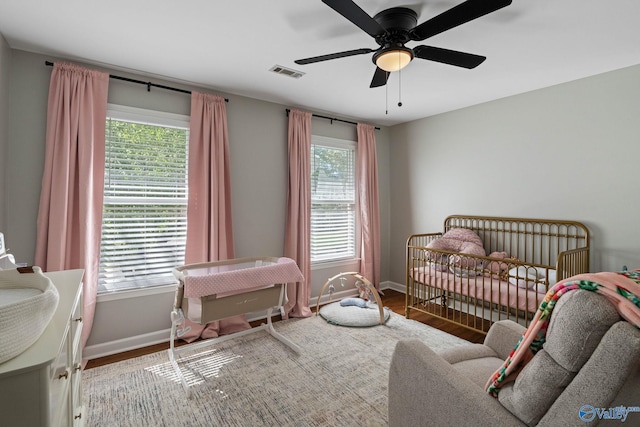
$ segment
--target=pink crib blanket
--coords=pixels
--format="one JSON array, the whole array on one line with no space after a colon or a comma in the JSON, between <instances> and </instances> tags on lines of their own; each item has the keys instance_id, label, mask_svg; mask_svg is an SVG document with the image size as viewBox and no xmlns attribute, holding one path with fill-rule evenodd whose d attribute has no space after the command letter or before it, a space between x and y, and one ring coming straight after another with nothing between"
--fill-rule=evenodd
<instances>
[{"instance_id":1,"label":"pink crib blanket","mask_svg":"<svg viewBox=\"0 0 640 427\"><path fill-rule=\"evenodd\" d=\"M264 261L256 261L199 268L191 271L187 270L184 279L184 298L197 298L206 296L237 293L281 283L303 282L304 278L295 261L289 258L281 257L276 262Z\"/></svg>"},{"instance_id":2,"label":"pink crib blanket","mask_svg":"<svg viewBox=\"0 0 640 427\"><path fill-rule=\"evenodd\" d=\"M546 338L546 333L553 309L561 296L572 290L582 289L596 292L603 295L616 307L622 318L640 328L640 270L616 273L607 272L579 274L557 283L549 290L529 326L501 367L491 376L485 388L488 393L497 398L501 386L509 382L514 381L517 375L531 358L542 348Z\"/></svg>"}]
</instances>

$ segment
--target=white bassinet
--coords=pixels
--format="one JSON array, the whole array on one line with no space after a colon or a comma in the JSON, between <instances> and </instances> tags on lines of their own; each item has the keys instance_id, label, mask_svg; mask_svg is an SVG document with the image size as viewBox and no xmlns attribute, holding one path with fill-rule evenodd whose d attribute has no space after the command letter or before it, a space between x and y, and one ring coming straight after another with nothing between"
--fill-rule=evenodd
<instances>
[{"instance_id":1,"label":"white bassinet","mask_svg":"<svg viewBox=\"0 0 640 427\"><path fill-rule=\"evenodd\" d=\"M296 263L291 258L263 257L243 258L214 262L185 265L174 270L174 274L179 281L175 295L174 305L171 315L172 323L170 341L169 358L188 396L190 395L189 386L177 362L175 355L180 351L191 350L248 334L264 330L296 352L300 353L300 347L273 329L271 317L274 308L282 308L287 301L286 290L286 283L300 283L305 279ZM247 330L178 347L174 347L174 340L182 334L179 328L185 318L202 325L214 321L242 314L263 311L267 311L267 323Z\"/></svg>"}]
</instances>

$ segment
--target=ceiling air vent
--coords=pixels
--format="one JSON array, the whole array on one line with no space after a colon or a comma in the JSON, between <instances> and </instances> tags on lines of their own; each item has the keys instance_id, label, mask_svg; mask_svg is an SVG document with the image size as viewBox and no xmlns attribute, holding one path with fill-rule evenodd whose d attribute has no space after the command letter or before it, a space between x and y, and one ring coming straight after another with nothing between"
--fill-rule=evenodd
<instances>
[{"instance_id":1,"label":"ceiling air vent","mask_svg":"<svg viewBox=\"0 0 640 427\"><path fill-rule=\"evenodd\" d=\"M296 79L302 77L305 73L278 65L274 65L269 71L275 72L275 73L291 77Z\"/></svg>"}]
</instances>

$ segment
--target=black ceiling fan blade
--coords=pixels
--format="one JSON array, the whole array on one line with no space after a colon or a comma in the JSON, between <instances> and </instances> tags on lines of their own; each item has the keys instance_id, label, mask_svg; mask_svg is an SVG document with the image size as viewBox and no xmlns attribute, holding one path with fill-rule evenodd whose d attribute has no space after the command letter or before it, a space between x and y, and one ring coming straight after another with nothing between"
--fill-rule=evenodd
<instances>
[{"instance_id":1,"label":"black ceiling fan blade","mask_svg":"<svg viewBox=\"0 0 640 427\"><path fill-rule=\"evenodd\" d=\"M471 69L476 67L486 60L486 57L478 55L457 51L430 46L421 45L413 48L414 56L423 59L447 64L464 68Z\"/></svg>"},{"instance_id":2,"label":"black ceiling fan blade","mask_svg":"<svg viewBox=\"0 0 640 427\"><path fill-rule=\"evenodd\" d=\"M354 24L373 37L386 33L386 30L368 14L352 1L348 0L321 0L326 4Z\"/></svg>"},{"instance_id":3,"label":"black ceiling fan blade","mask_svg":"<svg viewBox=\"0 0 640 427\"><path fill-rule=\"evenodd\" d=\"M302 65L340 58L357 55L370 53L375 51L375 49L364 48L362 49L358 49L340 52L313 57L302 59L293 61L297 64Z\"/></svg>"},{"instance_id":4,"label":"black ceiling fan blade","mask_svg":"<svg viewBox=\"0 0 640 427\"><path fill-rule=\"evenodd\" d=\"M382 86L386 85L388 78L390 73L378 67L376 67L373 78L370 85L370 88L373 88Z\"/></svg>"},{"instance_id":5,"label":"black ceiling fan blade","mask_svg":"<svg viewBox=\"0 0 640 427\"><path fill-rule=\"evenodd\" d=\"M512 0L468 0L420 24L410 31L410 38L416 41L420 41L480 17L498 10L511 4Z\"/></svg>"}]
</instances>

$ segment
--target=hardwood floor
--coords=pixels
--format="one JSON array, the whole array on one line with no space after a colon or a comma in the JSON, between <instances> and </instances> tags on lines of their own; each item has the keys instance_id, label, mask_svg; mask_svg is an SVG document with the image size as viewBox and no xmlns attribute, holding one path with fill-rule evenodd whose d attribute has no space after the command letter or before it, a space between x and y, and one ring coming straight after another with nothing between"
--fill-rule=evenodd
<instances>
[{"instance_id":1,"label":"hardwood floor","mask_svg":"<svg viewBox=\"0 0 640 427\"><path fill-rule=\"evenodd\" d=\"M428 314L412 312L411 319L442 330L451 334L475 343L482 343L485 335ZM85 368L88 369L160 351L169 349L169 343L167 342L104 357L95 359L89 360ZM405 294L392 290L386 289L381 297L384 306L396 313L404 316L405 312ZM264 322L264 320L259 320L249 323L253 326L257 326ZM272 318L274 322L281 320L279 315ZM175 345L184 345L184 341L177 341Z\"/></svg>"},{"instance_id":2,"label":"hardwood floor","mask_svg":"<svg viewBox=\"0 0 640 427\"><path fill-rule=\"evenodd\" d=\"M444 331L448 333L459 337L474 343L482 343L486 335L478 332L429 314L412 311L410 317L411 319ZM405 294L392 290L384 290L384 295L382 298L383 304L394 312L401 315L405 316Z\"/></svg>"}]
</instances>

